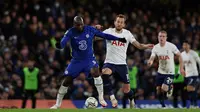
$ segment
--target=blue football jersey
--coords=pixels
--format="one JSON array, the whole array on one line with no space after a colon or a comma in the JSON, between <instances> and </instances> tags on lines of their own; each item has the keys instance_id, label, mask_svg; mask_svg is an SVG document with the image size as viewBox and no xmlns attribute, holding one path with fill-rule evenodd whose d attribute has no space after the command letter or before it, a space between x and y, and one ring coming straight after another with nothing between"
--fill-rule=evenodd
<instances>
[{"instance_id":1,"label":"blue football jersey","mask_svg":"<svg viewBox=\"0 0 200 112\"><path fill-rule=\"evenodd\" d=\"M84 26L82 32L78 31L77 29L73 27L67 31L61 41L61 47L64 48L68 40L70 41L70 43L72 50L72 57L76 59L89 59L94 58L93 47L93 38L94 38L96 33L101 32L96 29L90 26Z\"/></svg>"}]
</instances>

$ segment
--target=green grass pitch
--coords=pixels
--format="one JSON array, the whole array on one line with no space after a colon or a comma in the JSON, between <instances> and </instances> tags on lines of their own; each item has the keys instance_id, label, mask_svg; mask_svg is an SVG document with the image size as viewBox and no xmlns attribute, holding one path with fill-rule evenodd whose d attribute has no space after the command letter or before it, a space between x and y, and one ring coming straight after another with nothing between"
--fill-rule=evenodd
<instances>
[{"instance_id":1,"label":"green grass pitch","mask_svg":"<svg viewBox=\"0 0 200 112\"><path fill-rule=\"evenodd\" d=\"M59 109L55 110L45 109L0 109L0 112L200 112L200 109Z\"/></svg>"}]
</instances>

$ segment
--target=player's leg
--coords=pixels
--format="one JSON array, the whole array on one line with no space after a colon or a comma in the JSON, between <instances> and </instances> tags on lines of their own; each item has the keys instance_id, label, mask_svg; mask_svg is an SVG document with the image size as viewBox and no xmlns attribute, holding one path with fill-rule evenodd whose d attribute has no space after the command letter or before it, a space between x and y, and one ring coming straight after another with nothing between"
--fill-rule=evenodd
<instances>
[{"instance_id":1,"label":"player's leg","mask_svg":"<svg viewBox=\"0 0 200 112\"><path fill-rule=\"evenodd\" d=\"M95 67L90 70L94 72L95 73L91 73L93 77L95 86L97 90L99 97L98 96L99 100L99 103L104 107L108 106L107 105L107 104L104 99L104 95L103 82L102 77L100 75L99 68L97 67Z\"/></svg>"},{"instance_id":2,"label":"player's leg","mask_svg":"<svg viewBox=\"0 0 200 112\"><path fill-rule=\"evenodd\" d=\"M134 92L130 89L130 84L128 71L128 67L125 65L117 65L115 69L116 69L116 73L120 76L120 81L122 81L124 83L123 88L123 90L125 97L129 99L130 107L130 108L134 108L135 106L134 96Z\"/></svg>"},{"instance_id":3,"label":"player's leg","mask_svg":"<svg viewBox=\"0 0 200 112\"><path fill-rule=\"evenodd\" d=\"M104 64L102 71L102 75L104 87L105 94L108 94L110 96L110 100L112 104L112 108L113 106L114 108L118 106L118 101L116 99L112 89L112 84L110 78L111 74L113 73L113 69L114 67L113 66L115 65L111 64L105 63L107 64Z\"/></svg>"},{"instance_id":4,"label":"player's leg","mask_svg":"<svg viewBox=\"0 0 200 112\"><path fill-rule=\"evenodd\" d=\"M63 80L60 87L58 91L56 102L56 104L50 108L52 109L56 109L60 107L65 94L67 93L69 86L71 86L73 84L73 80L72 76L63 76Z\"/></svg>"},{"instance_id":5,"label":"player's leg","mask_svg":"<svg viewBox=\"0 0 200 112\"><path fill-rule=\"evenodd\" d=\"M179 89L182 89L180 88L179 87L179 83L174 83L174 87L173 98L173 104L174 108L177 108L178 106L178 93Z\"/></svg>"},{"instance_id":6,"label":"player's leg","mask_svg":"<svg viewBox=\"0 0 200 112\"><path fill-rule=\"evenodd\" d=\"M99 97L99 102L103 107L107 106L107 104L104 99L104 94L103 81L99 71L99 67L98 64L95 59L91 59L93 60L87 60L88 63L84 69L84 70L86 73L87 74L90 72L94 80L94 83L98 93Z\"/></svg>"},{"instance_id":7,"label":"player's leg","mask_svg":"<svg viewBox=\"0 0 200 112\"><path fill-rule=\"evenodd\" d=\"M60 107L65 94L67 93L68 89L73 83L73 79L77 77L79 74L82 68L82 63L78 61L72 60L71 62L65 71L63 76L62 77L61 85L58 91L56 102L56 104L50 108L52 109L56 109Z\"/></svg>"},{"instance_id":8,"label":"player's leg","mask_svg":"<svg viewBox=\"0 0 200 112\"><path fill-rule=\"evenodd\" d=\"M181 82L180 88L181 94L182 105L184 109L186 107L187 95L186 87L184 82Z\"/></svg>"},{"instance_id":9,"label":"player's leg","mask_svg":"<svg viewBox=\"0 0 200 112\"><path fill-rule=\"evenodd\" d=\"M196 107L197 105L197 94L195 86L196 84L196 77L191 77L187 78L187 88L186 86L188 93L188 95L191 102L191 107Z\"/></svg>"},{"instance_id":10,"label":"player's leg","mask_svg":"<svg viewBox=\"0 0 200 112\"><path fill-rule=\"evenodd\" d=\"M163 75L165 76L164 81L165 82L161 85L163 86L161 87L164 92L167 92L167 96L168 98L172 96L173 92L173 77L174 79L173 75Z\"/></svg>"},{"instance_id":11,"label":"player's leg","mask_svg":"<svg viewBox=\"0 0 200 112\"><path fill-rule=\"evenodd\" d=\"M156 77L156 91L158 99L160 103L163 108L165 107L164 100L164 92L161 88L163 81L164 83L164 79L165 77L164 76L158 73Z\"/></svg>"}]
</instances>

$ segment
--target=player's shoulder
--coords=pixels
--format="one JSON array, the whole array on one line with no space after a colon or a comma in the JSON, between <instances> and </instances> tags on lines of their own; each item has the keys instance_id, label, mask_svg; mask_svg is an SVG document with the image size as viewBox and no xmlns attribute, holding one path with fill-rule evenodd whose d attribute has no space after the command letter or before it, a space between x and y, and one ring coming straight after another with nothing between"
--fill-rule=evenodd
<instances>
[{"instance_id":1,"label":"player's shoulder","mask_svg":"<svg viewBox=\"0 0 200 112\"><path fill-rule=\"evenodd\" d=\"M70 28L65 32L65 36L66 35L68 34L68 35L72 33L74 31L74 27Z\"/></svg>"},{"instance_id":2,"label":"player's shoulder","mask_svg":"<svg viewBox=\"0 0 200 112\"><path fill-rule=\"evenodd\" d=\"M124 29L122 29L124 33L132 33L128 30L123 28Z\"/></svg>"},{"instance_id":3,"label":"player's shoulder","mask_svg":"<svg viewBox=\"0 0 200 112\"><path fill-rule=\"evenodd\" d=\"M109 33L114 32L114 28L108 28L103 31L105 33Z\"/></svg>"},{"instance_id":4,"label":"player's shoulder","mask_svg":"<svg viewBox=\"0 0 200 112\"><path fill-rule=\"evenodd\" d=\"M167 40L166 44L172 46L176 46L174 44L168 41Z\"/></svg>"},{"instance_id":5,"label":"player's shoulder","mask_svg":"<svg viewBox=\"0 0 200 112\"><path fill-rule=\"evenodd\" d=\"M84 29L86 30L90 29L91 30L97 29L93 27L88 25L84 25Z\"/></svg>"},{"instance_id":6,"label":"player's shoulder","mask_svg":"<svg viewBox=\"0 0 200 112\"><path fill-rule=\"evenodd\" d=\"M153 48L159 48L160 46L160 44L158 42L156 45L155 44Z\"/></svg>"},{"instance_id":7,"label":"player's shoulder","mask_svg":"<svg viewBox=\"0 0 200 112\"><path fill-rule=\"evenodd\" d=\"M190 53L193 55L198 55L198 53L196 51L192 50L190 50Z\"/></svg>"},{"instance_id":8,"label":"player's shoulder","mask_svg":"<svg viewBox=\"0 0 200 112\"><path fill-rule=\"evenodd\" d=\"M187 53L184 51L180 53L182 54L180 55L185 55Z\"/></svg>"},{"instance_id":9,"label":"player's shoulder","mask_svg":"<svg viewBox=\"0 0 200 112\"><path fill-rule=\"evenodd\" d=\"M172 43L167 41L166 43L168 47L175 48L176 48L176 45Z\"/></svg>"}]
</instances>

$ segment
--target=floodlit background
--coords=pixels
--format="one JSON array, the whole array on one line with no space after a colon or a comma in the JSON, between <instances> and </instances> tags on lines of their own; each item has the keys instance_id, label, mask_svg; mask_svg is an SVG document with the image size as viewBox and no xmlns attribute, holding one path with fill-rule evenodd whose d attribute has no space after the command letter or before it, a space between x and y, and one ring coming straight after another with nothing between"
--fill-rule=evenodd
<instances>
[{"instance_id":1,"label":"floodlit background","mask_svg":"<svg viewBox=\"0 0 200 112\"><path fill-rule=\"evenodd\" d=\"M69 45L62 51L56 50L55 45L56 39L61 38L68 28L72 27L73 16L80 15L84 18L85 24L93 26L100 23L105 29L113 26L113 21L116 15L121 13L127 15L126 28L131 31L137 40L142 43L157 43L157 33L161 30L166 30L168 34L168 41L172 42L182 51L182 41L187 39L190 43L192 48L193 49L200 54L200 0L0 0L0 81L0 108L21 108L21 100L23 96L23 85L22 68L28 65L28 60L34 58L36 65L40 70L39 79L39 88L36 94L37 101L36 108L48 108L53 105L56 99L57 91L60 85L60 79L66 66L69 64L71 58ZM157 62L149 69L146 64L150 54L150 50L139 50L131 45L130 45L127 51L130 66L131 65L136 67L138 71L135 82L136 96L136 100L138 100L138 105L153 108L159 107L155 90L155 78L157 67ZM71 101L65 101L62 108L83 108L84 100L88 97L97 95L96 89L94 88L92 78L86 78L82 72L79 77L74 81L74 84L65 97L66 100L73 100ZM105 42L101 40L94 42L94 51L101 68L105 57ZM122 87L121 83L113 79L114 90L119 103L123 97ZM171 108L173 107L172 103L168 99L167 104ZM200 99L200 90L198 90L198 99ZM28 108L32 105L28 102ZM108 95L104 97L108 100Z\"/></svg>"}]
</instances>

